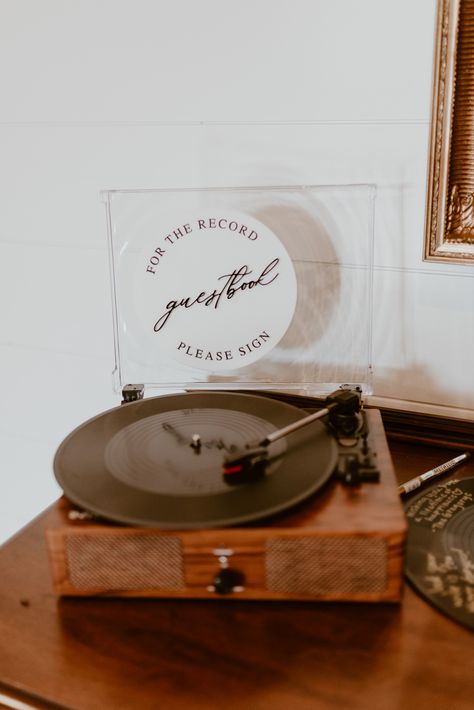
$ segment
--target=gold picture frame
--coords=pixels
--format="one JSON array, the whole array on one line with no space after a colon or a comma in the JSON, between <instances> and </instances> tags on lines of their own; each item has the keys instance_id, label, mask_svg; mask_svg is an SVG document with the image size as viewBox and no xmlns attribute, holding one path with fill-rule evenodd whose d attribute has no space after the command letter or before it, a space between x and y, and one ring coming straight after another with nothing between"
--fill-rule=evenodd
<instances>
[{"instance_id":1,"label":"gold picture frame","mask_svg":"<svg viewBox=\"0 0 474 710\"><path fill-rule=\"evenodd\" d=\"M432 111L430 152L428 176L425 245L425 260L464 263L473 263L474 259L474 0L438 0L438 9Z\"/></svg>"}]
</instances>

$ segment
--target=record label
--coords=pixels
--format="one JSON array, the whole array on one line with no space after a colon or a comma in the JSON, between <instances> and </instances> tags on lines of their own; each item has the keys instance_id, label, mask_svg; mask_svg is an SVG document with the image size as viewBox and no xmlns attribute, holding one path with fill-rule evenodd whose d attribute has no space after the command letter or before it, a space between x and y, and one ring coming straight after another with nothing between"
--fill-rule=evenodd
<instances>
[{"instance_id":1,"label":"record label","mask_svg":"<svg viewBox=\"0 0 474 710\"><path fill-rule=\"evenodd\" d=\"M405 509L409 524L406 561L406 573L408 578L421 594L440 610L462 624L474 629L474 477L446 482L420 494L408 503Z\"/></svg>"}]
</instances>

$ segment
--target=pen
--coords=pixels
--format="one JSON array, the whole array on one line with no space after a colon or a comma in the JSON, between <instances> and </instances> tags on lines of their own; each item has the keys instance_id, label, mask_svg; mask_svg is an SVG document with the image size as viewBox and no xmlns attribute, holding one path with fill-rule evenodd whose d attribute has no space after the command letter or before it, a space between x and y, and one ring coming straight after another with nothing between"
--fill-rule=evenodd
<instances>
[{"instance_id":1,"label":"pen","mask_svg":"<svg viewBox=\"0 0 474 710\"><path fill-rule=\"evenodd\" d=\"M412 491L421 486L424 482L445 472L456 466L458 464L470 457L470 453L466 452L414 478L399 486L399 494L401 495Z\"/></svg>"}]
</instances>

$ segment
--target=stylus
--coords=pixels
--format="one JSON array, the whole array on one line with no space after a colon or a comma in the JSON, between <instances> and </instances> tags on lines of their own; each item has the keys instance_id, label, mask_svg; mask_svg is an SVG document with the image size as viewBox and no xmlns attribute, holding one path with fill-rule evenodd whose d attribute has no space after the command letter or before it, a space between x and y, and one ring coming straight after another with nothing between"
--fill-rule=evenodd
<instances>
[{"instance_id":1,"label":"stylus","mask_svg":"<svg viewBox=\"0 0 474 710\"><path fill-rule=\"evenodd\" d=\"M351 390L339 390L328 396L326 400L326 407L272 432L256 444L248 445L245 449L236 452L231 456L226 457L223 466L224 480L231 484L246 482L257 479L264 475L266 462L268 458L268 445L294 432L327 415L333 410L346 414L354 414L360 410L361 402L359 393Z\"/></svg>"}]
</instances>

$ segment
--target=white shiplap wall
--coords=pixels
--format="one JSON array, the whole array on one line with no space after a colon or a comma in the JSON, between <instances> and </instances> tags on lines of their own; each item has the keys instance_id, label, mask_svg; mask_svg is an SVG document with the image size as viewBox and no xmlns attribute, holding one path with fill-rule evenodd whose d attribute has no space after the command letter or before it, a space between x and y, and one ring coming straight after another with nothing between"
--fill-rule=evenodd
<instances>
[{"instance_id":1,"label":"white shiplap wall","mask_svg":"<svg viewBox=\"0 0 474 710\"><path fill-rule=\"evenodd\" d=\"M243 0L239 3L222 0L0 0L0 286L1 320L0 353L2 376L0 539L5 539L59 494L50 469L55 448L66 433L83 420L117 403L111 384L113 352L104 213L98 194L102 188L372 182L378 185L375 236L374 381L378 401L469 417L474 410L474 283L472 266L440 265L421 261L436 0Z\"/></svg>"}]
</instances>

